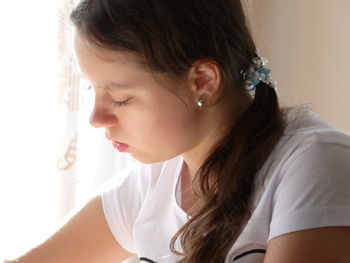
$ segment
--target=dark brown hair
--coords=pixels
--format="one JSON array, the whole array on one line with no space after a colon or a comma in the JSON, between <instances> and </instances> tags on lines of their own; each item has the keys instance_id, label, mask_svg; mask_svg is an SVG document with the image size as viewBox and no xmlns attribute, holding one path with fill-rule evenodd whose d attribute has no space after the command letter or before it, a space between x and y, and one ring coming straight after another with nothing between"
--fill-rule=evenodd
<instances>
[{"instance_id":1,"label":"dark brown hair","mask_svg":"<svg viewBox=\"0 0 350 263\"><path fill-rule=\"evenodd\" d=\"M88 41L108 49L126 51L137 54L143 58L147 67L157 72L164 72L176 77L181 77L186 75L193 62L202 58L210 58L216 61L220 69L224 94L245 92L241 71L247 69L256 49L255 45L247 26L246 20L240 0L82 0L71 14L71 19L78 30ZM240 115L230 130L211 151L194 178L193 186L198 197L197 208L192 218L180 229L171 242L171 251L183 255L178 262L189 263L201 263L205 262L222 263L231 247L241 232L250 215L252 194L255 176L269 156L273 148L282 136L285 126L282 110L278 104L276 91L266 84L261 82L257 85L254 99L247 110ZM183 254L174 249L174 244L177 239L181 240Z\"/></svg>"}]
</instances>

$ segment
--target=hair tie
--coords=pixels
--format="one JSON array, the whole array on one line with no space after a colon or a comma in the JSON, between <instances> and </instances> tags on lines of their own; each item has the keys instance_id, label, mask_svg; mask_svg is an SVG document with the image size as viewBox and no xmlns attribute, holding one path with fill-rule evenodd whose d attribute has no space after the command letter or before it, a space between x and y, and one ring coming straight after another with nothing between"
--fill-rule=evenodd
<instances>
[{"instance_id":1,"label":"hair tie","mask_svg":"<svg viewBox=\"0 0 350 263\"><path fill-rule=\"evenodd\" d=\"M256 49L255 56L252 58L250 66L245 72L241 71L242 76L246 83L246 90L252 94L254 97L255 90L257 85L261 82L268 84L272 89L273 87L276 91L277 89L277 83L271 79L269 75L271 71L270 69L265 66L268 64L268 60L265 58L260 56L260 53L258 49Z\"/></svg>"}]
</instances>

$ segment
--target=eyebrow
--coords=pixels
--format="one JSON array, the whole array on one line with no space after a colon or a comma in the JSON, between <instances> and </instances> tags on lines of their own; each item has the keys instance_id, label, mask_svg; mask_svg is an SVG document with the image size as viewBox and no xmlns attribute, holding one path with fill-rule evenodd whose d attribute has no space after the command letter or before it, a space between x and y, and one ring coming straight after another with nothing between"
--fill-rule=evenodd
<instances>
[{"instance_id":1,"label":"eyebrow","mask_svg":"<svg viewBox=\"0 0 350 263\"><path fill-rule=\"evenodd\" d=\"M102 89L105 90L111 90L126 89L131 87L130 85L126 84L117 83L113 82L107 82L104 86L100 87L97 87Z\"/></svg>"},{"instance_id":2,"label":"eyebrow","mask_svg":"<svg viewBox=\"0 0 350 263\"><path fill-rule=\"evenodd\" d=\"M130 85L126 84L117 83L112 81L108 82L105 82L107 83L103 86L95 86L97 88L105 90L112 90L123 89L130 88ZM80 77L86 80L86 78L79 69L78 73ZM91 87L94 85L89 84L90 88Z\"/></svg>"}]
</instances>

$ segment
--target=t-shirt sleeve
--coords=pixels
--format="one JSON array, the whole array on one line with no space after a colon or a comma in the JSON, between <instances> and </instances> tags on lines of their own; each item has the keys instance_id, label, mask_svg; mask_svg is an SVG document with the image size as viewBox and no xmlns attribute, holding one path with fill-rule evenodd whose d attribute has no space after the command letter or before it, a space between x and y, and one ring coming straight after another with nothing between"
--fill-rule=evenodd
<instances>
[{"instance_id":1,"label":"t-shirt sleeve","mask_svg":"<svg viewBox=\"0 0 350 263\"><path fill-rule=\"evenodd\" d=\"M101 193L103 208L106 220L112 233L117 241L123 248L132 253L136 253L136 251L133 234L134 224L137 216L142 205L142 192L139 188L140 184L139 180L141 171L141 166L135 166L124 170L119 174L108 181L102 188Z\"/></svg>"},{"instance_id":2,"label":"t-shirt sleeve","mask_svg":"<svg viewBox=\"0 0 350 263\"><path fill-rule=\"evenodd\" d=\"M296 231L320 227L335 226L350 226L350 147L345 145L329 143L319 142L312 145L296 156L281 170L281 180L277 187L273 197L273 208L270 226L269 240L277 236Z\"/></svg>"}]
</instances>

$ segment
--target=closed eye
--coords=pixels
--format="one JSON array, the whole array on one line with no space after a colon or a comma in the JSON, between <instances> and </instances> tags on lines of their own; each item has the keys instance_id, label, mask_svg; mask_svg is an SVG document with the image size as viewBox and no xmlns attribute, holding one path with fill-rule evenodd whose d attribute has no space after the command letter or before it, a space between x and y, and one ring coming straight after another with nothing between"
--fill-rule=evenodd
<instances>
[{"instance_id":1,"label":"closed eye","mask_svg":"<svg viewBox=\"0 0 350 263\"><path fill-rule=\"evenodd\" d=\"M112 105L115 106L124 106L128 104L130 103L128 102L132 99L130 97L129 99L122 101L112 101Z\"/></svg>"}]
</instances>

